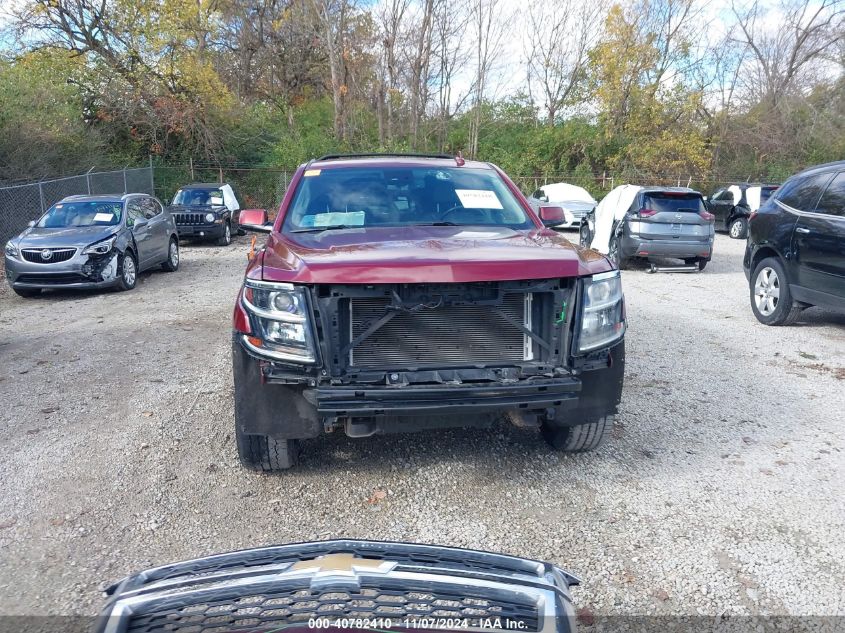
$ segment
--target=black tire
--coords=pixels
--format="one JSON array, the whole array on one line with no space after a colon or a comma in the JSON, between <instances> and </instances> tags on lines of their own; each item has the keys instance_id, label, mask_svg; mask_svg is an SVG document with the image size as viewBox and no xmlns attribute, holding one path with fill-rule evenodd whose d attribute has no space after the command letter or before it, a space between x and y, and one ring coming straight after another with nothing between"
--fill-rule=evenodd
<instances>
[{"instance_id":1,"label":"black tire","mask_svg":"<svg viewBox=\"0 0 845 633\"><path fill-rule=\"evenodd\" d=\"M23 298L31 298L37 296L41 294L41 289L37 288L13 288L13 291L19 296Z\"/></svg>"},{"instance_id":2,"label":"black tire","mask_svg":"<svg viewBox=\"0 0 845 633\"><path fill-rule=\"evenodd\" d=\"M162 265L163 270L169 272L174 272L178 270L180 260L180 256L178 239L175 237L171 237L168 247L168 257Z\"/></svg>"},{"instance_id":3,"label":"black tire","mask_svg":"<svg viewBox=\"0 0 845 633\"><path fill-rule=\"evenodd\" d=\"M782 326L794 323L802 311L802 307L795 302L789 289L789 281L785 270L779 259L774 257L762 259L755 267L750 279L749 287L751 308L756 318L763 324L773 326Z\"/></svg>"},{"instance_id":4,"label":"black tire","mask_svg":"<svg viewBox=\"0 0 845 633\"><path fill-rule=\"evenodd\" d=\"M587 224L586 220L583 220L581 226L579 230L579 245L585 248L590 248L591 239L590 230Z\"/></svg>"},{"instance_id":5,"label":"black tire","mask_svg":"<svg viewBox=\"0 0 845 633\"><path fill-rule=\"evenodd\" d=\"M231 230L231 225L228 220L224 222L224 233L217 241L217 246L226 246L230 245L232 241Z\"/></svg>"},{"instance_id":6,"label":"black tire","mask_svg":"<svg viewBox=\"0 0 845 633\"><path fill-rule=\"evenodd\" d=\"M734 239L746 239L748 234L748 221L746 217L742 216L743 217L738 217L732 220L728 228L729 236Z\"/></svg>"},{"instance_id":7,"label":"black tire","mask_svg":"<svg viewBox=\"0 0 845 633\"><path fill-rule=\"evenodd\" d=\"M620 270L626 270L628 267L628 260L622 256L619 246L619 237L614 235L610 240L608 256L612 263Z\"/></svg>"},{"instance_id":8,"label":"black tire","mask_svg":"<svg viewBox=\"0 0 845 633\"><path fill-rule=\"evenodd\" d=\"M685 258L684 261L686 265L697 265L699 270L699 271L703 271L707 265L710 260L705 258Z\"/></svg>"},{"instance_id":9,"label":"black tire","mask_svg":"<svg viewBox=\"0 0 845 633\"><path fill-rule=\"evenodd\" d=\"M279 439L263 435L250 435L243 433L240 427L236 426L236 438L239 457L241 462L245 467L262 472L276 472L289 469L296 464L298 456L298 441L288 439Z\"/></svg>"},{"instance_id":10,"label":"black tire","mask_svg":"<svg viewBox=\"0 0 845 633\"><path fill-rule=\"evenodd\" d=\"M612 429L614 416L605 416L596 421L570 426L560 426L545 420L541 425L541 436L553 450L565 452L584 452L592 450L601 445Z\"/></svg>"},{"instance_id":11,"label":"black tire","mask_svg":"<svg viewBox=\"0 0 845 633\"><path fill-rule=\"evenodd\" d=\"M137 278L138 272L137 261L134 254L131 250L127 250L119 259L118 268L119 281L117 286L119 290L126 291L134 289L137 283ZM130 276L130 269L132 272Z\"/></svg>"}]
</instances>

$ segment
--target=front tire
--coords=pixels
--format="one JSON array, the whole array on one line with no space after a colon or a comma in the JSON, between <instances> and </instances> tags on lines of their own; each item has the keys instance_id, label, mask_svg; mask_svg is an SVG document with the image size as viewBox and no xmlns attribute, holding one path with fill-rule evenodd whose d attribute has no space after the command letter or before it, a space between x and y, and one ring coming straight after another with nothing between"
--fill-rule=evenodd
<instances>
[{"instance_id":1,"label":"front tire","mask_svg":"<svg viewBox=\"0 0 845 633\"><path fill-rule=\"evenodd\" d=\"M729 224L729 236L734 239L746 239L748 234L748 220L744 217L737 217Z\"/></svg>"},{"instance_id":2,"label":"front tire","mask_svg":"<svg viewBox=\"0 0 845 633\"><path fill-rule=\"evenodd\" d=\"M119 268L119 277L118 288L123 291L133 290L137 283L137 276L138 272L136 259L132 251L127 251L120 257Z\"/></svg>"},{"instance_id":3,"label":"front tire","mask_svg":"<svg viewBox=\"0 0 845 633\"><path fill-rule=\"evenodd\" d=\"M279 439L264 435L247 435L236 424L236 439L239 457L241 462L245 467L262 472L276 472L289 469L296 464L298 456L298 441L290 439Z\"/></svg>"},{"instance_id":4,"label":"front tire","mask_svg":"<svg viewBox=\"0 0 845 633\"><path fill-rule=\"evenodd\" d=\"M586 220L583 220L581 226L579 230L579 245L585 248L590 248L591 237L590 234L590 230L587 224Z\"/></svg>"},{"instance_id":5,"label":"front tire","mask_svg":"<svg viewBox=\"0 0 845 633\"><path fill-rule=\"evenodd\" d=\"M789 325L795 322L802 310L801 306L797 305L791 295L787 274L782 264L777 258L771 257L761 260L754 269L749 286L752 311L757 319L765 325L776 326Z\"/></svg>"},{"instance_id":6,"label":"front tire","mask_svg":"<svg viewBox=\"0 0 845 633\"><path fill-rule=\"evenodd\" d=\"M545 421L541 424L541 436L553 450L565 452L586 452L594 449L601 445L612 429L614 416L605 416L595 421L571 426L557 426L553 422Z\"/></svg>"},{"instance_id":7,"label":"front tire","mask_svg":"<svg viewBox=\"0 0 845 633\"><path fill-rule=\"evenodd\" d=\"M222 236L217 240L217 245L222 246L226 246L230 245L232 241L231 230L231 226L229 221L224 222L224 232Z\"/></svg>"},{"instance_id":8,"label":"front tire","mask_svg":"<svg viewBox=\"0 0 845 633\"><path fill-rule=\"evenodd\" d=\"M180 259L179 246L178 241L175 237L171 237L168 249L168 258L162 265L163 269L168 272L174 272L178 270Z\"/></svg>"}]
</instances>

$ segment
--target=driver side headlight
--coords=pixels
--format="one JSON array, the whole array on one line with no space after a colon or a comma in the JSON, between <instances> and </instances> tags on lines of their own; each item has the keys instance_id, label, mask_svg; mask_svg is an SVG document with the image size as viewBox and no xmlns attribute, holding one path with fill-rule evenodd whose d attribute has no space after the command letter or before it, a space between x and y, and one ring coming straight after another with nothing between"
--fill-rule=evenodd
<instances>
[{"instance_id":1,"label":"driver side headlight","mask_svg":"<svg viewBox=\"0 0 845 633\"><path fill-rule=\"evenodd\" d=\"M250 315L250 319L254 326L255 336L245 336L244 341L249 348L257 354L280 360L304 363L315 363L314 343L309 320L308 305L304 289L288 284L279 284L247 279L245 285L242 297L243 306Z\"/></svg>"},{"instance_id":2,"label":"driver side headlight","mask_svg":"<svg viewBox=\"0 0 845 633\"><path fill-rule=\"evenodd\" d=\"M103 255L109 253L112 249L117 236L113 236L107 239L94 243L83 249L83 254L94 255Z\"/></svg>"},{"instance_id":3,"label":"driver side headlight","mask_svg":"<svg viewBox=\"0 0 845 633\"><path fill-rule=\"evenodd\" d=\"M581 314L578 348L581 353L608 346L621 339L625 331L624 308L624 298L619 270L598 274L584 280L583 304Z\"/></svg>"}]
</instances>

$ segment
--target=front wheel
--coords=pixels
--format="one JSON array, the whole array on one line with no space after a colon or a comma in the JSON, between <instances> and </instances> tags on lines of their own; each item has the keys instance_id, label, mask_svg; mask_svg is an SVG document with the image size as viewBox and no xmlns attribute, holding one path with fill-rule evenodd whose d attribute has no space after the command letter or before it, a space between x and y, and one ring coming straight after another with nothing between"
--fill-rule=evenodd
<instances>
[{"instance_id":1,"label":"front wheel","mask_svg":"<svg viewBox=\"0 0 845 633\"><path fill-rule=\"evenodd\" d=\"M220 246L228 246L232 240L230 223L227 220L224 224L224 232L222 236L218 239L217 244Z\"/></svg>"},{"instance_id":2,"label":"front wheel","mask_svg":"<svg viewBox=\"0 0 845 633\"><path fill-rule=\"evenodd\" d=\"M751 307L755 316L761 323L772 326L788 325L794 322L800 314L802 308L794 302L789 288L789 284L785 269L778 259L771 257L764 259L757 264L751 277L750 290Z\"/></svg>"},{"instance_id":3,"label":"front wheel","mask_svg":"<svg viewBox=\"0 0 845 633\"><path fill-rule=\"evenodd\" d=\"M620 249L619 238L618 236L612 236L609 246L608 257L618 270L623 270L627 269L627 261L622 254Z\"/></svg>"},{"instance_id":4,"label":"front wheel","mask_svg":"<svg viewBox=\"0 0 845 633\"><path fill-rule=\"evenodd\" d=\"M241 462L245 467L262 472L276 472L289 469L296 464L298 456L298 441L290 439L280 439L264 435L250 435L243 432L240 427L236 425L236 438L239 457Z\"/></svg>"},{"instance_id":5,"label":"front wheel","mask_svg":"<svg viewBox=\"0 0 845 633\"><path fill-rule=\"evenodd\" d=\"M126 251L121 257L119 263L119 278L118 287L120 290L127 291L135 288L137 281L137 263L132 251Z\"/></svg>"},{"instance_id":6,"label":"front wheel","mask_svg":"<svg viewBox=\"0 0 845 633\"><path fill-rule=\"evenodd\" d=\"M748 220L744 217L736 217L731 223L729 227L729 236L734 239L746 239L748 232Z\"/></svg>"},{"instance_id":7,"label":"front wheel","mask_svg":"<svg viewBox=\"0 0 845 633\"><path fill-rule=\"evenodd\" d=\"M584 220L579 230L579 245L585 248L590 248L591 239L590 230L587 224L586 220Z\"/></svg>"},{"instance_id":8,"label":"front wheel","mask_svg":"<svg viewBox=\"0 0 845 633\"><path fill-rule=\"evenodd\" d=\"M545 421L541 424L541 433L543 438L553 450L565 452L585 452L597 448L606 438L613 426L614 416L605 416L595 421L571 426L557 426L553 422Z\"/></svg>"}]
</instances>

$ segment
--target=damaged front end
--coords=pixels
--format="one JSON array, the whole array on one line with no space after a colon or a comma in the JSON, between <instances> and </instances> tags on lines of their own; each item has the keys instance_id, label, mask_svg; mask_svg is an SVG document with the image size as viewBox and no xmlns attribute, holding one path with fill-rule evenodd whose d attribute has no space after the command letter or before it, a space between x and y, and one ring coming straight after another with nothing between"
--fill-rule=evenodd
<instances>
[{"instance_id":1,"label":"damaged front end","mask_svg":"<svg viewBox=\"0 0 845 633\"><path fill-rule=\"evenodd\" d=\"M619 399L612 384L608 394L595 393L597 384L585 393L582 372L616 366L620 391L625 348L608 348L621 341L625 316L618 316L621 327L614 339L598 339L604 347L591 349L580 323L610 318L605 313L591 314L589 284L578 278L562 279L436 284L323 285L303 286L247 281L239 306L242 323L234 338L235 369L256 375L235 381L243 396L238 402L251 414L243 416L249 432L301 438L341 428L351 437L455 426L488 426L505 414L518 426L538 426L542 420L584 406L586 399L599 415L614 412ZM285 400L296 415L278 425L279 408L259 403L264 396ZM266 386L248 396L244 381ZM617 305L611 304L621 314L621 289Z\"/></svg>"},{"instance_id":2,"label":"damaged front end","mask_svg":"<svg viewBox=\"0 0 845 633\"><path fill-rule=\"evenodd\" d=\"M81 274L93 283L106 283L115 282L118 277L118 264L119 256L116 251L112 250L104 254L93 253L88 255L88 260L81 267Z\"/></svg>"}]
</instances>

